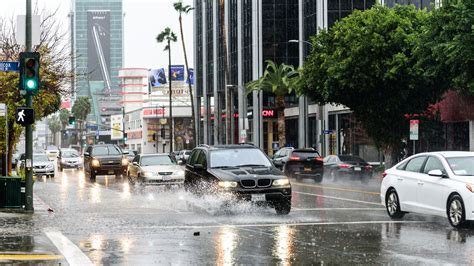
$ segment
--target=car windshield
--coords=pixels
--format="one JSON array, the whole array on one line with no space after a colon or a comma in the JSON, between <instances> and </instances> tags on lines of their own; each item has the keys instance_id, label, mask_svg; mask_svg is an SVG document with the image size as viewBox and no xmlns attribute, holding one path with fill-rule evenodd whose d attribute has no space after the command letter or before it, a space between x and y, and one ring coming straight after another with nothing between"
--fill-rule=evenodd
<instances>
[{"instance_id":1,"label":"car windshield","mask_svg":"<svg viewBox=\"0 0 474 266\"><path fill-rule=\"evenodd\" d=\"M365 161L359 157L353 156L344 155L340 155L339 158L342 162L352 162L365 163Z\"/></svg>"},{"instance_id":2,"label":"car windshield","mask_svg":"<svg viewBox=\"0 0 474 266\"><path fill-rule=\"evenodd\" d=\"M47 155L43 154L39 154L37 155L33 155L33 161L39 162L40 161L49 161L49 157L48 159Z\"/></svg>"},{"instance_id":3,"label":"car windshield","mask_svg":"<svg viewBox=\"0 0 474 266\"><path fill-rule=\"evenodd\" d=\"M220 150L214 150L210 152L210 168L227 167L252 166L263 166L270 167L271 163L262 151L258 149L224 149Z\"/></svg>"},{"instance_id":4,"label":"car windshield","mask_svg":"<svg viewBox=\"0 0 474 266\"><path fill-rule=\"evenodd\" d=\"M122 154L120 150L115 146L97 146L99 147L94 147L92 156L93 155L118 155Z\"/></svg>"},{"instance_id":5,"label":"car windshield","mask_svg":"<svg viewBox=\"0 0 474 266\"><path fill-rule=\"evenodd\" d=\"M447 158L448 163L450 166L455 175L462 176L474 176L474 156L470 156L468 157L463 157Z\"/></svg>"},{"instance_id":6,"label":"car windshield","mask_svg":"<svg viewBox=\"0 0 474 266\"><path fill-rule=\"evenodd\" d=\"M167 155L156 155L154 156L143 156L141 159L140 165L143 166L162 165L174 165L177 163L176 162L171 156Z\"/></svg>"},{"instance_id":7,"label":"car windshield","mask_svg":"<svg viewBox=\"0 0 474 266\"><path fill-rule=\"evenodd\" d=\"M67 158L74 158L79 157L79 155L77 151L62 151L61 154L62 157Z\"/></svg>"}]
</instances>

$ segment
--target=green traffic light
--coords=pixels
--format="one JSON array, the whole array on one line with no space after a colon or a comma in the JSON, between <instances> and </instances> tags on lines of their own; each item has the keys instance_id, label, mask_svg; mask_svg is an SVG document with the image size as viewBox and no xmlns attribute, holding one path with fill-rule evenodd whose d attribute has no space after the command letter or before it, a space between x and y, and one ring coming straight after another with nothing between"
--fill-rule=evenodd
<instances>
[{"instance_id":1,"label":"green traffic light","mask_svg":"<svg viewBox=\"0 0 474 266\"><path fill-rule=\"evenodd\" d=\"M36 82L32 79L28 80L27 79L26 86L29 91L30 90L36 89Z\"/></svg>"}]
</instances>

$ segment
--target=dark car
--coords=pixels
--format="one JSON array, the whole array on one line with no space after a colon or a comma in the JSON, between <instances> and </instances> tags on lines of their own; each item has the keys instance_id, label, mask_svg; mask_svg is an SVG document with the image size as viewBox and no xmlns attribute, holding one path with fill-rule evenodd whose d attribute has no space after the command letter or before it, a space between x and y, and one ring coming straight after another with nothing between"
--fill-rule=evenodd
<instances>
[{"instance_id":1,"label":"dark car","mask_svg":"<svg viewBox=\"0 0 474 266\"><path fill-rule=\"evenodd\" d=\"M74 149L61 148L58 155L57 160L58 169L61 173L65 168L75 169L79 169L83 167L83 162L79 152Z\"/></svg>"},{"instance_id":2,"label":"dark car","mask_svg":"<svg viewBox=\"0 0 474 266\"><path fill-rule=\"evenodd\" d=\"M325 175L329 177L333 181L341 179L348 179L359 180L363 182L367 182L372 177L373 171L373 167L361 158L357 156L349 155L330 155L326 157L325 156L324 161Z\"/></svg>"},{"instance_id":3,"label":"dark car","mask_svg":"<svg viewBox=\"0 0 474 266\"><path fill-rule=\"evenodd\" d=\"M259 204L266 204L275 208L277 214L288 214L291 209L291 186L289 180L281 171L276 168L262 151L253 145L245 144L239 145L220 145L212 146L202 145L194 149L189 158L185 168L185 179L184 184L187 189L194 192L203 193L203 192L229 194L233 195L236 199L253 201Z\"/></svg>"},{"instance_id":4,"label":"dark car","mask_svg":"<svg viewBox=\"0 0 474 266\"><path fill-rule=\"evenodd\" d=\"M110 175L115 174L116 177L119 177L126 172L128 165L128 160L124 155L120 147L114 144L96 144L88 147L84 153L84 169L85 173L89 176L91 180L95 180L97 175Z\"/></svg>"},{"instance_id":5,"label":"dark car","mask_svg":"<svg viewBox=\"0 0 474 266\"><path fill-rule=\"evenodd\" d=\"M294 178L298 179L305 178L312 178L317 182L321 182L324 174L323 158L320 155L316 150L310 148L306 149L282 148L273 156L273 162L276 166L281 168L285 175Z\"/></svg>"}]
</instances>

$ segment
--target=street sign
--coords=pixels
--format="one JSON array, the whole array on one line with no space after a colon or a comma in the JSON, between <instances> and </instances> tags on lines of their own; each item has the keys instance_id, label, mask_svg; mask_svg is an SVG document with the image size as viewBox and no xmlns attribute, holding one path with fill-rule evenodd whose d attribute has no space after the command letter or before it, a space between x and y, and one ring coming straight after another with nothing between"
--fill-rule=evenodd
<instances>
[{"instance_id":1,"label":"street sign","mask_svg":"<svg viewBox=\"0 0 474 266\"><path fill-rule=\"evenodd\" d=\"M412 140L418 140L419 138L419 120L410 120L410 134L409 139Z\"/></svg>"},{"instance_id":2,"label":"street sign","mask_svg":"<svg viewBox=\"0 0 474 266\"><path fill-rule=\"evenodd\" d=\"M11 61L0 61L0 72L18 72L19 70L19 62Z\"/></svg>"},{"instance_id":3,"label":"street sign","mask_svg":"<svg viewBox=\"0 0 474 266\"><path fill-rule=\"evenodd\" d=\"M0 116L6 116L6 114L7 108L5 103L0 103Z\"/></svg>"},{"instance_id":4,"label":"street sign","mask_svg":"<svg viewBox=\"0 0 474 266\"><path fill-rule=\"evenodd\" d=\"M24 126L33 124L35 119L34 114L34 110L33 108L25 107L17 107L16 113L16 117L15 119L16 123L21 125Z\"/></svg>"}]
</instances>

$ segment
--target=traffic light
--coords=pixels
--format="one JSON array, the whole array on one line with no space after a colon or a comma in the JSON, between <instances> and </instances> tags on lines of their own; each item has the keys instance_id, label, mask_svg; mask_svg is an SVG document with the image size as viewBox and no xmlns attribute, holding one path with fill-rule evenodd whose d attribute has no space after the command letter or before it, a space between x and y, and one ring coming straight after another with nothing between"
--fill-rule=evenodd
<instances>
[{"instance_id":1,"label":"traffic light","mask_svg":"<svg viewBox=\"0 0 474 266\"><path fill-rule=\"evenodd\" d=\"M19 85L20 89L26 91L27 94L31 95L35 95L38 93L40 85L39 71L40 61L40 54L37 52L20 52L20 81Z\"/></svg>"},{"instance_id":2,"label":"traffic light","mask_svg":"<svg viewBox=\"0 0 474 266\"><path fill-rule=\"evenodd\" d=\"M127 141L127 133L124 132L123 135L123 140L126 141Z\"/></svg>"},{"instance_id":3,"label":"traffic light","mask_svg":"<svg viewBox=\"0 0 474 266\"><path fill-rule=\"evenodd\" d=\"M74 116L70 116L69 119L69 124L71 125L75 125L76 121L76 118Z\"/></svg>"}]
</instances>

